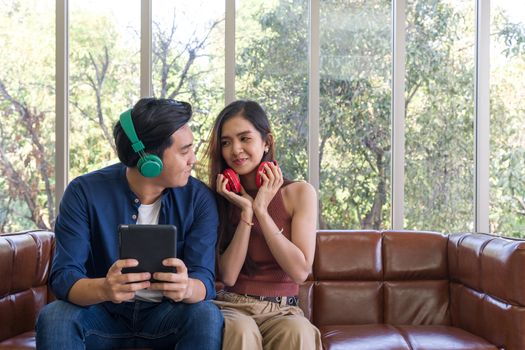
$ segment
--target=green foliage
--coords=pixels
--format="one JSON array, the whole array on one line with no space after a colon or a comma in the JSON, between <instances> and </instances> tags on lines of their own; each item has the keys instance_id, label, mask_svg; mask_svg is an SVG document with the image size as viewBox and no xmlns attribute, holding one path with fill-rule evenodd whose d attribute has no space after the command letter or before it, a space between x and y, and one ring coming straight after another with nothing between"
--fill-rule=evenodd
<instances>
[{"instance_id":1,"label":"green foliage","mask_svg":"<svg viewBox=\"0 0 525 350\"><path fill-rule=\"evenodd\" d=\"M338 1L323 2L321 22L321 47L322 65L320 74L321 82L320 158L321 178L320 200L321 214L321 227L328 228L380 228L388 226L389 214L387 198L390 141L389 122L390 115L389 68L389 31L382 25L373 24L362 33L345 24L354 22L343 18L342 14L359 13L353 17L365 27L371 23L361 20L363 12L373 14L377 24L389 16L389 8L359 1L351 5ZM237 67L238 81L243 95L256 100L264 105L271 116L278 145L280 163L286 175L292 178L306 178L307 160L306 150L308 133L307 105L308 72L307 3L303 1L280 1L271 9L247 5L252 11L252 18L245 19L241 11L240 27L243 31L238 35L243 38ZM247 26L255 18L259 18L259 31ZM368 54L351 55L359 52Z\"/></svg>"},{"instance_id":2,"label":"green foliage","mask_svg":"<svg viewBox=\"0 0 525 350\"><path fill-rule=\"evenodd\" d=\"M46 15L51 9L47 3L26 1L3 2L3 11L0 22L0 59L2 63L2 70L0 74L0 197L0 228L2 232L33 228L49 228L54 219L54 63L54 27L53 16Z\"/></svg>"},{"instance_id":3,"label":"green foliage","mask_svg":"<svg viewBox=\"0 0 525 350\"><path fill-rule=\"evenodd\" d=\"M174 14L171 23L154 23L153 46L153 80L154 96L161 98L173 98L190 102L193 108L193 115L191 124L194 137L194 146L198 161L195 170L195 175L207 183L207 165L204 159L209 134L215 117L222 108L224 99L223 86L224 78L223 74L224 56L222 52L224 45L224 31L222 18L212 18L200 28L191 34L181 32L179 28L184 24L188 26L189 18L182 18L177 6L172 9Z\"/></svg>"},{"instance_id":4,"label":"green foliage","mask_svg":"<svg viewBox=\"0 0 525 350\"><path fill-rule=\"evenodd\" d=\"M474 158L473 153L474 97L474 63L473 48L475 37L473 21L467 20L473 16L473 6L467 7L461 13L461 6L454 7L436 0L416 2L407 6L407 21L411 24L407 29L406 130L406 138L405 227L413 229L423 229L449 232L454 231L468 231L473 229L474 212L473 205L473 174Z\"/></svg>"},{"instance_id":5,"label":"green foliage","mask_svg":"<svg viewBox=\"0 0 525 350\"><path fill-rule=\"evenodd\" d=\"M70 40L70 102L69 106L70 118L70 177L73 178L117 161L112 131L120 113L133 105L139 97L139 72L138 35L130 42L124 38L122 28L116 28L109 14L106 15L80 11L75 11L71 13Z\"/></svg>"},{"instance_id":6,"label":"green foliage","mask_svg":"<svg viewBox=\"0 0 525 350\"><path fill-rule=\"evenodd\" d=\"M321 1L320 135L320 222L322 228L390 228L391 116L391 0ZM407 2L405 228L445 231L473 230L474 34L474 3L463 1L416 0ZM0 1L4 10L0 17L0 56L3 66L0 78L0 227L3 231L52 226L54 215L54 16L51 1ZM278 158L286 176L292 179L307 179L308 106L308 4L306 0L242 1L237 12L236 53L236 97L257 100L265 107L271 118L277 143ZM116 161L111 129L120 113L139 99L139 36L116 27L109 15L79 11L71 13L70 44L70 178ZM525 233L525 120L525 83L520 78L525 70L525 30L523 25L509 22L504 12L494 15L493 45L497 56L491 60L491 231L519 237ZM212 121L223 105L223 19L217 17L193 34L178 35L176 24L154 24L154 92L156 96L189 100L194 108L193 128L198 159L202 159ZM206 180L206 163L199 163L196 175Z\"/></svg>"},{"instance_id":7,"label":"green foliage","mask_svg":"<svg viewBox=\"0 0 525 350\"><path fill-rule=\"evenodd\" d=\"M268 9L263 2L245 3L238 13L238 28L237 35L239 39L237 49L236 85L237 97L256 100L265 107L271 119L277 145L278 157L286 177L293 179L306 179L307 155L306 151L308 130L307 115L308 64L307 57L307 8L304 1L279 2L277 9Z\"/></svg>"}]
</instances>

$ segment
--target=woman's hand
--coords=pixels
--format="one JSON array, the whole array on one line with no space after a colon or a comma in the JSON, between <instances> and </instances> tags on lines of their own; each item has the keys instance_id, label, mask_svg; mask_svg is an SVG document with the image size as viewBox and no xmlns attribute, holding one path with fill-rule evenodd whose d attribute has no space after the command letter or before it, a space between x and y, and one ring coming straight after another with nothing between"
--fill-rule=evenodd
<instances>
[{"instance_id":1,"label":"woman's hand","mask_svg":"<svg viewBox=\"0 0 525 350\"><path fill-rule=\"evenodd\" d=\"M226 189L226 185L228 180L222 174L218 174L217 181L217 187L216 189L218 193L227 199L227 200L235 205L245 212L251 212L253 211L252 207L253 199L244 189L241 184L241 191L240 195Z\"/></svg>"},{"instance_id":2,"label":"woman's hand","mask_svg":"<svg viewBox=\"0 0 525 350\"><path fill-rule=\"evenodd\" d=\"M253 202L253 206L255 214L266 212L269 204L281 187L284 181L283 177L282 172L279 166L278 166L273 163L269 162L265 164L264 169L260 174L262 180L262 184L258 191L257 195Z\"/></svg>"}]
</instances>

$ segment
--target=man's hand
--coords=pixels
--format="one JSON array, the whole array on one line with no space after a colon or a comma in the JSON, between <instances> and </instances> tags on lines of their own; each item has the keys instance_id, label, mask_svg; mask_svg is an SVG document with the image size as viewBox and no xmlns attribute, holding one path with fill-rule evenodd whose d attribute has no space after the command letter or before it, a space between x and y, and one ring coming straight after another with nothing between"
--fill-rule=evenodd
<instances>
[{"instance_id":1,"label":"man's hand","mask_svg":"<svg viewBox=\"0 0 525 350\"><path fill-rule=\"evenodd\" d=\"M135 259L124 259L122 260L117 260L109 269L103 283L104 299L116 303L120 303L124 301L133 299L136 291L148 288L150 285L149 279L151 278L151 274L147 272L139 273L122 273L123 268L138 266L138 261Z\"/></svg>"},{"instance_id":2,"label":"man's hand","mask_svg":"<svg viewBox=\"0 0 525 350\"><path fill-rule=\"evenodd\" d=\"M164 266L175 267L177 272L176 273L164 272L157 272L152 275L154 279L161 282L152 283L150 289L151 290L157 290L162 291L163 295L171 299L176 302L179 302L191 297L193 293L193 287L192 280L188 277L187 268L182 260L175 258L169 258L162 261Z\"/></svg>"}]
</instances>

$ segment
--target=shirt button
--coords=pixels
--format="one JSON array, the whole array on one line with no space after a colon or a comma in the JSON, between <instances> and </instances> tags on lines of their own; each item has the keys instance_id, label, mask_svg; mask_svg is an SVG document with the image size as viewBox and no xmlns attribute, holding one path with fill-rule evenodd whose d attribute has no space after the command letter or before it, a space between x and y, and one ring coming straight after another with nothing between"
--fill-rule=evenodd
<instances>
[{"instance_id":1,"label":"shirt button","mask_svg":"<svg viewBox=\"0 0 525 350\"><path fill-rule=\"evenodd\" d=\"M137 203L139 203L139 199L137 198L135 198L134 202Z\"/></svg>"},{"instance_id":2,"label":"shirt button","mask_svg":"<svg viewBox=\"0 0 525 350\"><path fill-rule=\"evenodd\" d=\"M137 215L133 214L132 217L133 220L136 220L137 219Z\"/></svg>"}]
</instances>

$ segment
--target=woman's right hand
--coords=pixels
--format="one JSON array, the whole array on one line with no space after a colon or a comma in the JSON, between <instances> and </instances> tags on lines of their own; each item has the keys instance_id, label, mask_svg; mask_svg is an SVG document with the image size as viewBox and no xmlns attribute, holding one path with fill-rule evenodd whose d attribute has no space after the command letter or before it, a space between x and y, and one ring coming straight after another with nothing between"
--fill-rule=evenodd
<instances>
[{"instance_id":1,"label":"woman's right hand","mask_svg":"<svg viewBox=\"0 0 525 350\"><path fill-rule=\"evenodd\" d=\"M253 199L244 189L241 184L241 190L240 195L226 189L227 180L225 176L221 174L218 174L217 179L217 184L216 189L219 194L238 207L243 211L248 212L253 212Z\"/></svg>"}]
</instances>

